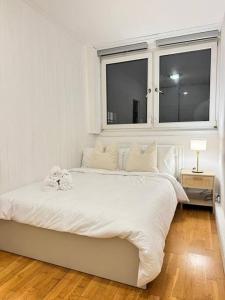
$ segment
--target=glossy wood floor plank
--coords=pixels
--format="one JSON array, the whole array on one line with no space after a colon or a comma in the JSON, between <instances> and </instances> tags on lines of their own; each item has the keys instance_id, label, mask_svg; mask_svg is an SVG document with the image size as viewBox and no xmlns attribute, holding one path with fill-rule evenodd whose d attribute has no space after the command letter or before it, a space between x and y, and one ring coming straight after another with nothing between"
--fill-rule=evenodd
<instances>
[{"instance_id":1,"label":"glossy wood floor plank","mask_svg":"<svg viewBox=\"0 0 225 300\"><path fill-rule=\"evenodd\" d=\"M183 210L177 210L166 242L164 263L160 275L152 282L148 286L148 290L142 290L104 279L59 267L12 254L0 251L0 300L110 300L218 300L225 300L225 278L223 270L216 227L214 217L209 211L204 210L187 208Z\"/></svg>"}]
</instances>

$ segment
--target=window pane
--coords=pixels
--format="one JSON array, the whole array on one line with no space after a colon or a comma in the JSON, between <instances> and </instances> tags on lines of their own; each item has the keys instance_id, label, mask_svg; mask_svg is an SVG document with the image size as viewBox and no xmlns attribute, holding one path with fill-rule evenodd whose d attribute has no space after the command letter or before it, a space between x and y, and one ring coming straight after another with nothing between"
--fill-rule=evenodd
<instances>
[{"instance_id":1,"label":"window pane","mask_svg":"<svg viewBox=\"0 0 225 300\"><path fill-rule=\"evenodd\" d=\"M209 121L209 111L210 89L210 79L211 57L211 49L203 50L160 56L160 72L159 105L159 123L170 122L180 122L203 121Z\"/></svg>"},{"instance_id":2,"label":"window pane","mask_svg":"<svg viewBox=\"0 0 225 300\"><path fill-rule=\"evenodd\" d=\"M146 96L147 92L147 85L148 59L139 59L141 60L136 60L118 63L108 64L106 66L106 73L107 95L107 124L126 124L143 123L147 123L147 100Z\"/></svg>"}]
</instances>

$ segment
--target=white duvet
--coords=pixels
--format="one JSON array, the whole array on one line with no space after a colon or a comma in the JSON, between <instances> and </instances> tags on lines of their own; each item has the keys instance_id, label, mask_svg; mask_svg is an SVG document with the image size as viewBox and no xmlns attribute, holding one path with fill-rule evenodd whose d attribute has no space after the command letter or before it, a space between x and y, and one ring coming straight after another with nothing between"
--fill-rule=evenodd
<instances>
[{"instance_id":1,"label":"white duvet","mask_svg":"<svg viewBox=\"0 0 225 300\"><path fill-rule=\"evenodd\" d=\"M93 237L103 238L118 237L127 239L138 248L140 261L137 286L141 287L155 278L159 273L163 263L165 239L177 205L177 201L188 201L187 197L180 184L170 175L150 173L128 173L124 171L110 171L80 168L71 170L73 181L73 189L68 191L45 190L42 182L32 184L4 194L0 196L0 219L9 220L49 229Z\"/></svg>"}]
</instances>

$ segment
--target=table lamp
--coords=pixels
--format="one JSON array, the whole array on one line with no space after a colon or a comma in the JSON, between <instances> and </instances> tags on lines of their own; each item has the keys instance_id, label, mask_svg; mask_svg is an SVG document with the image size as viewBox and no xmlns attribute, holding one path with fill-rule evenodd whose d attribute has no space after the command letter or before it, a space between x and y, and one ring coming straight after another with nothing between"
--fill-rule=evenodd
<instances>
[{"instance_id":1,"label":"table lamp","mask_svg":"<svg viewBox=\"0 0 225 300\"><path fill-rule=\"evenodd\" d=\"M196 168L195 168L191 171L194 173L203 173L203 171L201 170L199 170L199 155L200 151L206 151L206 149L207 141L205 140L191 140L191 146L190 144L191 150L197 151L196 152Z\"/></svg>"}]
</instances>

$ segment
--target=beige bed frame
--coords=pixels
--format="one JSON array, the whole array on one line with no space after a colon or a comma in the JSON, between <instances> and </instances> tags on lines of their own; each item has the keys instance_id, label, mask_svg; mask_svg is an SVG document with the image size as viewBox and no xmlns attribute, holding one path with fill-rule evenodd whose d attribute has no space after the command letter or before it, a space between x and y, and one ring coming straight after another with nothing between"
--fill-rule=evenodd
<instances>
[{"instance_id":1,"label":"beige bed frame","mask_svg":"<svg viewBox=\"0 0 225 300\"><path fill-rule=\"evenodd\" d=\"M93 238L67 233L44 229L10 221L0 220L0 250L11 252L20 255L61 266L123 283L137 287L137 280L139 264L139 252L136 247L125 239L115 238ZM177 177L183 164L183 147L176 144L176 175ZM146 289L146 286L141 287Z\"/></svg>"},{"instance_id":2,"label":"beige bed frame","mask_svg":"<svg viewBox=\"0 0 225 300\"><path fill-rule=\"evenodd\" d=\"M135 246L126 240L118 238L93 238L67 233L35 227L11 221L0 220L0 250L14 253L42 261L83 272L127 284L133 286L137 287L137 279L139 264L139 251ZM146 286L141 287L146 289Z\"/></svg>"}]
</instances>

